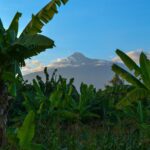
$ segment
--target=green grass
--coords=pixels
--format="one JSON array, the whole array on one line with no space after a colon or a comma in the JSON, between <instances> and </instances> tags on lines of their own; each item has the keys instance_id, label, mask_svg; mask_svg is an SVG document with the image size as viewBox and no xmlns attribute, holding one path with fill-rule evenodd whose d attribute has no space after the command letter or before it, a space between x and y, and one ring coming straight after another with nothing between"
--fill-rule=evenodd
<instances>
[{"instance_id":1,"label":"green grass","mask_svg":"<svg viewBox=\"0 0 150 150\"><path fill-rule=\"evenodd\" d=\"M42 142L45 146L47 150L49 149L56 150L147 150L150 143L150 140L140 136L139 132L135 130L130 131L118 128L113 127L105 127L105 128L97 124L93 125L86 125L81 123L79 124L72 124L65 126L56 125L52 127L45 133L41 131L36 137L35 139L37 143L42 141Z\"/></svg>"}]
</instances>

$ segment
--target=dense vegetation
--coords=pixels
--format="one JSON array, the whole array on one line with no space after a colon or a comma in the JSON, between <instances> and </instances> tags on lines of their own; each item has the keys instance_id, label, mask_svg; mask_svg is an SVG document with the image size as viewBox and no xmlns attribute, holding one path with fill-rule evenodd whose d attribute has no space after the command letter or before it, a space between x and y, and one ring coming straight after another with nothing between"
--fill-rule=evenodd
<instances>
[{"instance_id":1,"label":"dense vegetation","mask_svg":"<svg viewBox=\"0 0 150 150\"><path fill-rule=\"evenodd\" d=\"M20 35L18 35L19 19L20 18L22 14L18 12L17 12L12 21L8 29L5 29L1 20L0 21L0 147L1 147L6 144L6 129L8 113L8 108L10 107L9 103L12 99L12 96L16 96L17 94L16 81L17 83L16 77L22 77L21 70L20 72L20 67L25 66L25 59L29 58L38 54L44 51L48 48L53 48L55 45L53 40L40 34L43 26L51 20L52 20L53 16L58 12L57 10L61 5L62 4L66 4L68 0L52 0L35 15L32 15L32 18L23 31Z\"/></svg>"},{"instance_id":2,"label":"dense vegetation","mask_svg":"<svg viewBox=\"0 0 150 150\"><path fill-rule=\"evenodd\" d=\"M35 15L33 15L31 20L20 35L18 37L18 24L21 13L16 13L8 29L4 28L2 23L0 20L0 105L0 148L3 150L145 150L149 149L150 141L150 65L150 61L143 52L140 56L140 65L137 64L123 52L119 50L116 51L119 57L120 57L131 73L127 71L115 64L111 68L116 74L109 84L103 89L95 89L93 85L88 85L82 82L79 92L74 85L74 79L66 79L61 76L57 77L57 71L56 70L50 78L46 67L44 71L46 77L46 81L44 81L38 76L30 83L24 81L20 70L20 67L25 65L25 59L29 58L45 50L45 49L54 47L54 41L40 34L42 27L52 19L55 13L57 13L57 7L61 6L62 3L66 4L68 0L52 0L42 9Z\"/></svg>"},{"instance_id":3,"label":"dense vegetation","mask_svg":"<svg viewBox=\"0 0 150 150\"><path fill-rule=\"evenodd\" d=\"M148 149L150 142L149 138L150 134L149 127L150 119L149 121L150 113L149 106L150 106L148 98L143 101L137 101L123 109L119 110L116 106L127 94L135 88L131 85L125 85L123 81L117 75L110 81L110 85L108 85L102 90L96 90L93 85L87 85L83 83L81 84L80 91L77 91L73 84L73 78L68 81L60 76L56 77L57 71L50 78L46 68L44 69L46 80L44 83L39 76L30 83L26 82L18 78L17 89L18 94L11 106L9 113L7 132L8 144L6 149L19 149L24 150L45 149L60 150L64 149L75 150L82 150L86 149L93 150L98 149L107 150L116 149L120 150L124 149L135 150Z\"/></svg>"}]
</instances>

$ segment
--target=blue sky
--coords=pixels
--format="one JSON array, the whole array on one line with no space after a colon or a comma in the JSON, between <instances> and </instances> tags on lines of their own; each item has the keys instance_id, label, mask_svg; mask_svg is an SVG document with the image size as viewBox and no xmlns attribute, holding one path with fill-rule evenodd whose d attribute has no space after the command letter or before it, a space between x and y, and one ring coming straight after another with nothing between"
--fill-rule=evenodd
<instances>
[{"instance_id":1,"label":"blue sky","mask_svg":"<svg viewBox=\"0 0 150 150\"><path fill-rule=\"evenodd\" d=\"M150 0L84 0L70 0L68 4L64 6L59 9L59 13L49 24L45 26L43 30L43 34L44 34L53 39L54 39L57 47L52 50L48 50L45 52L34 58L39 60L46 64L55 59L65 57L77 51L83 53L89 57L103 59L112 59L115 55L115 49L119 48L125 51L130 51L135 50L141 48L146 51L150 51L150 10L149 8L150 4ZM22 12L23 15L20 21L20 31L23 29L30 19L33 12L34 14L47 3L50 1L48 0L10 0L1 0L0 5L0 16L6 28L8 26L16 11Z\"/></svg>"}]
</instances>

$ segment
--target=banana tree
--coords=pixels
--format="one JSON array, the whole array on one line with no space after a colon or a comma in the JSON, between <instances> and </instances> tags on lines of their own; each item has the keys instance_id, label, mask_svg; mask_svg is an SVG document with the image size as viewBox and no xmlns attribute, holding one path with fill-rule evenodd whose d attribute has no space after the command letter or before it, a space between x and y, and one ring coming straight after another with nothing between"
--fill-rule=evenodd
<instances>
[{"instance_id":1,"label":"banana tree","mask_svg":"<svg viewBox=\"0 0 150 150\"><path fill-rule=\"evenodd\" d=\"M116 50L117 55L118 55L126 66L131 72L129 72L119 66L120 65L115 64L112 66L112 70L117 74L120 76L133 86L133 88L126 96L126 97L121 100L117 105L118 108L121 108L130 105L134 102L137 102L138 100L142 100L150 97L150 61L147 57L143 52L141 52L139 60L139 64L137 64L126 54L120 50Z\"/></svg>"},{"instance_id":2,"label":"banana tree","mask_svg":"<svg viewBox=\"0 0 150 150\"><path fill-rule=\"evenodd\" d=\"M25 66L25 59L30 58L44 51L49 48L53 48L55 45L53 40L45 36L40 34L42 32L42 28L45 24L49 22L58 11L57 12L58 7L62 4L66 4L68 0L51 0L48 4L39 11L36 15L32 15L32 18L23 31L18 37L18 33L19 19L20 18L22 14L18 12L17 12L12 21L8 29L5 29L0 19L0 148L5 142L5 133L7 120L7 116L9 104L9 100L12 98L9 96L8 87L11 83L9 78L13 79L15 81L16 76L19 75L21 76L20 67ZM14 83L13 90L13 94L16 95L16 87Z\"/></svg>"}]
</instances>

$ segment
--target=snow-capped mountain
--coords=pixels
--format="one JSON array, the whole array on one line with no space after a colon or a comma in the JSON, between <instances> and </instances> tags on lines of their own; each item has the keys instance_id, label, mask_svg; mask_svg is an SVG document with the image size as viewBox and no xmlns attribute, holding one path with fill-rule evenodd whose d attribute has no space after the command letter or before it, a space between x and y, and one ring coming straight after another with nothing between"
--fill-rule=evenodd
<instances>
[{"instance_id":1,"label":"snow-capped mountain","mask_svg":"<svg viewBox=\"0 0 150 150\"><path fill-rule=\"evenodd\" d=\"M76 86L78 90L82 81L83 82L89 84L93 84L97 89L100 88L104 88L104 87L112 78L114 74L111 69L111 67L113 63L112 61L103 60L95 59L91 59L86 57L82 54L77 52L70 56L66 58L55 61L47 66L49 74L51 75L55 69L59 69L58 70L57 74L62 76L68 79L73 78L75 79L75 86ZM35 72L24 76L24 79L30 81L38 75L45 79L43 71L39 71L41 72Z\"/></svg>"},{"instance_id":2,"label":"snow-capped mountain","mask_svg":"<svg viewBox=\"0 0 150 150\"><path fill-rule=\"evenodd\" d=\"M76 67L88 65L93 65L97 66L107 64L111 62L105 60L91 59L86 57L81 53L77 52L72 55L68 57L63 59L59 59L48 65L49 68L54 68L52 67L58 68L71 66L72 67Z\"/></svg>"}]
</instances>

